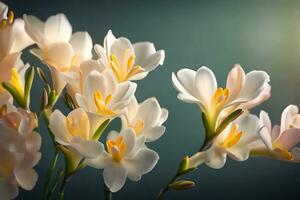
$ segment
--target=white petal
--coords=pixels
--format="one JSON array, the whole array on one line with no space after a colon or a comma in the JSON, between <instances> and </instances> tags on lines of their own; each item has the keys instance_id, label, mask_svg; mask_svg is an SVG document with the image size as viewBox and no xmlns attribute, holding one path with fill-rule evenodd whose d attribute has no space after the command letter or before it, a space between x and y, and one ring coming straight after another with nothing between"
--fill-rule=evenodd
<instances>
[{"instance_id":1,"label":"white petal","mask_svg":"<svg viewBox=\"0 0 300 200\"><path fill-rule=\"evenodd\" d=\"M242 105L241 107L248 110L253 108L262 103L270 98L271 94L271 86L268 84L266 84L266 85L261 93L255 98L254 99L243 104Z\"/></svg>"},{"instance_id":2,"label":"white petal","mask_svg":"<svg viewBox=\"0 0 300 200\"><path fill-rule=\"evenodd\" d=\"M205 107L210 106L211 99L217 88L217 82L214 74L209 68L205 67L202 67L197 70L197 71L195 79L195 86L197 90L198 98L202 103Z\"/></svg>"},{"instance_id":3,"label":"white petal","mask_svg":"<svg viewBox=\"0 0 300 200\"><path fill-rule=\"evenodd\" d=\"M119 109L123 109L124 107L128 105L135 92L137 86L136 83L128 82L123 82L119 84L118 83L116 91L109 105L110 105L113 110Z\"/></svg>"},{"instance_id":4,"label":"white petal","mask_svg":"<svg viewBox=\"0 0 300 200\"><path fill-rule=\"evenodd\" d=\"M56 141L58 138L59 142L63 141L62 142L66 143L70 142L70 138L71 140L66 124L66 118L59 110L55 110L51 115L49 121L49 127L53 134L54 134Z\"/></svg>"},{"instance_id":5,"label":"white petal","mask_svg":"<svg viewBox=\"0 0 300 200\"><path fill-rule=\"evenodd\" d=\"M41 144L41 135L40 137L39 133L35 132L30 132L32 133L28 133L25 137L26 137L26 148L31 152L35 152L40 150Z\"/></svg>"},{"instance_id":6,"label":"white petal","mask_svg":"<svg viewBox=\"0 0 300 200\"><path fill-rule=\"evenodd\" d=\"M300 142L300 129L294 128L290 128L292 129L288 129L281 133L279 137L274 141L274 143L279 145L279 147L283 148L288 150L292 148Z\"/></svg>"},{"instance_id":7,"label":"white petal","mask_svg":"<svg viewBox=\"0 0 300 200\"><path fill-rule=\"evenodd\" d=\"M140 43L135 43L133 46L135 53L136 57L135 64L140 65L140 66L148 71L154 70L158 65L163 65L163 64L165 57L165 52L162 50L156 52L155 48L153 44L154 43L146 42L138 42Z\"/></svg>"},{"instance_id":8,"label":"white petal","mask_svg":"<svg viewBox=\"0 0 300 200\"><path fill-rule=\"evenodd\" d=\"M98 61L92 60L88 60L86 61L85 61L80 64L81 80L82 81L84 81L89 73L94 70L98 71L100 74L105 68L100 65Z\"/></svg>"},{"instance_id":9,"label":"white petal","mask_svg":"<svg viewBox=\"0 0 300 200\"><path fill-rule=\"evenodd\" d=\"M226 153L225 153L221 150L212 146L211 148L206 151L205 156L205 164L212 168L216 169L220 169L221 168L225 165L226 161Z\"/></svg>"},{"instance_id":10,"label":"white petal","mask_svg":"<svg viewBox=\"0 0 300 200\"><path fill-rule=\"evenodd\" d=\"M13 47L11 50L11 52L17 52L21 51L30 45L34 43L33 42L29 37L25 31L25 25L23 19L15 19L15 20L13 24L13 32L14 42Z\"/></svg>"},{"instance_id":11,"label":"white petal","mask_svg":"<svg viewBox=\"0 0 300 200\"><path fill-rule=\"evenodd\" d=\"M69 41L72 33L72 27L68 20L64 14L58 14L56 15L50 16L46 21L44 27L44 33L47 39L52 42L56 42L60 41L67 42Z\"/></svg>"},{"instance_id":12,"label":"white petal","mask_svg":"<svg viewBox=\"0 0 300 200\"><path fill-rule=\"evenodd\" d=\"M31 38L34 41L39 44L41 44L43 43L45 38L43 34L44 30L44 24L41 20L34 16L28 15L23 15L24 20L25 24L25 29L27 33Z\"/></svg>"},{"instance_id":13,"label":"white petal","mask_svg":"<svg viewBox=\"0 0 300 200\"><path fill-rule=\"evenodd\" d=\"M245 79L245 75L244 71L240 65L235 65L231 70L228 75L227 79L226 88L228 88L230 92L229 93L229 98L230 100L236 97L242 88L244 84Z\"/></svg>"},{"instance_id":14,"label":"white petal","mask_svg":"<svg viewBox=\"0 0 300 200\"><path fill-rule=\"evenodd\" d=\"M92 56L92 55L91 51L93 46L91 37L90 36L88 33L89 32L77 32L73 34L70 40L70 44L72 45L74 52L78 57L79 55L78 62L80 63L83 61L90 59Z\"/></svg>"},{"instance_id":15,"label":"white petal","mask_svg":"<svg viewBox=\"0 0 300 200\"><path fill-rule=\"evenodd\" d=\"M46 56L44 59L45 62L50 65L58 69L58 70L63 68L70 67L71 62L73 58L73 52L74 54L72 47L69 43L63 42L56 42L58 43L54 43L48 46L48 48Z\"/></svg>"},{"instance_id":16,"label":"white petal","mask_svg":"<svg viewBox=\"0 0 300 200\"><path fill-rule=\"evenodd\" d=\"M103 174L104 181L106 185L110 190L112 192L116 192L120 190L124 185L126 180L127 173L127 169L125 167L118 163L113 163L111 166L104 169Z\"/></svg>"},{"instance_id":17,"label":"white petal","mask_svg":"<svg viewBox=\"0 0 300 200\"><path fill-rule=\"evenodd\" d=\"M93 158L97 157L101 154L103 150L103 146L100 142L96 141L85 141L83 140L77 143L72 143L71 146L82 156L88 158Z\"/></svg>"},{"instance_id":18,"label":"white petal","mask_svg":"<svg viewBox=\"0 0 300 200\"><path fill-rule=\"evenodd\" d=\"M106 141L107 140L115 140L120 134L116 131L110 131L107 135Z\"/></svg>"},{"instance_id":19,"label":"white petal","mask_svg":"<svg viewBox=\"0 0 300 200\"><path fill-rule=\"evenodd\" d=\"M160 138L164 133L166 129L164 126L154 126L156 127L152 127L143 131L142 135L145 137L147 142L151 142L156 140Z\"/></svg>"},{"instance_id":20,"label":"white petal","mask_svg":"<svg viewBox=\"0 0 300 200\"><path fill-rule=\"evenodd\" d=\"M123 61L119 59L122 59L124 57L124 53L125 51L129 51L133 53L131 54L134 54L134 51L131 43L127 38L121 37L117 39L116 39L111 46L110 51L110 53L114 54L119 60L119 62L121 62Z\"/></svg>"},{"instance_id":21,"label":"white petal","mask_svg":"<svg viewBox=\"0 0 300 200\"><path fill-rule=\"evenodd\" d=\"M290 105L286 107L282 113L281 118L281 125L280 132L282 132L289 128L289 126L292 120L292 117L298 113L298 107L295 105Z\"/></svg>"},{"instance_id":22,"label":"white petal","mask_svg":"<svg viewBox=\"0 0 300 200\"><path fill-rule=\"evenodd\" d=\"M250 150L248 148L246 145L236 145L232 148L226 149L226 151L231 158L238 161L244 161L248 159Z\"/></svg>"},{"instance_id":23,"label":"white petal","mask_svg":"<svg viewBox=\"0 0 300 200\"><path fill-rule=\"evenodd\" d=\"M137 153L135 157L129 160L127 160L124 163L128 171L128 178L134 181L138 181L140 180L142 175L147 173L151 171L154 167L158 161L159 157L157 153L154 151L149 149L143 148Z\"/></svg>"},{"instance_id":24,"label":"white petal","mask_svg":"<svg viewBox=\"0 0 300 200\"><path fill-rule=\"evenodd\" d=\"M262 127L259 132L260 136L262 140L269 149L271 150L273 149L272 144L271 132L272 130L271 123L270 119L268 115L265 111L261 111L260 114L260 120L262 124Z\"/></svg>"},{"instance_id":25,"label":"white petal","mask_svg":"<svg viewBox=\"0 0 300 200\"><path fill-rule=\"evenodd\" d=\"M245 82L244 86L241 91L237 98L241 99L252 100L259 96L262 91L263 91L266 86L267 88L267 83L270 81L269 76L266 72L262 71L252 71L248 73L245 78Z\"/></svg>"},{"instance_id":26,"label":"white petal","mask_svg":"<svg viewBox=\"0 0 300 200\"><path fill-rule=\"evenodd\" d=\"M129 154L133 152L132 151L134 148L135 144L136 136L133 129L132 128L129 128L122 130L120 133L121 136L123 136L125 144L126 144L126 149L124 153L124 157L125 156Z\"/></svg>"},{"instance_id":27,"label":"white petal","mask_svg":"<svg viewBox=\"0 0 300 200\"><path fill-rule=\"evenodd\" d=\"M106 51L107 55L106 55L108 59L110 55L109 56L110 52L110 49L112 45L116 40L116 39L111 30L110 29L104 39L104 48Z\"/></svg>"},{"instance_id":28,"label":"white petal","mask_svg":"<svg viewBox=\"0 0 300 200\"><path fill-rule=\"evenodd\" d=\"M104 150L103 150L101 154L96 158L90 159L86 159L85 162L87 165L97 169L103 169L109 167L113 164L114 161L113 161L108 153Z\"/></svg>"},{"instance_id":29,"label":"white petal","mask_svg":"<svg viewBox=\"0 0 300 200\"><path fill-rule=\"evenodd\" d=\"M239 130L243 131L243 134L241 138L238 143L239 144L244 144L246 145L258 139L259 137L259 131L261 128L261 123L257 116L250 114L243 114L243 115L238 118L238 119L234 121L234 124L237 124Z\"/></svg>"},{"instance_id":30,"label":"white petal","mask_svg":"<svg viewBox=\"0 0 300 200\"><path fill-rule=\"evenodd\" d=\"M178 79L174 73L172 73L172 81L174 88L178 90L180 92L177 97L179 97L177 98L188 103L198 103L199 101L196 97L191 95L190 93L182 84Z\"/></svg>"},{"instance_id":31,"label":"white petal","mask_svg":"<svg viewBox=\"0 0 300 200\"><path fill-rule=\"evenodd\" d=\"M15 176L19 185L24 189L27 190L32 190L34 187L38 179L38 175L35 171L34 169L30 168L26 169L21 169L15 170Z\"/></svg>"},{"instance_id":32,"label":"white petal","mask_svg":"<svg viewBox=\"0 0 300 200\"><path fill-rule=\"evenodd\" d=\"M138 116L143 119L145 126L145 128L151 127L155 125L159 122L161 114L161 109L159 104L156 98L148 98L142 103L140 105L138 112Z\"/></svg>"},{"instance_id":33,"label":"white petal","mask_svg":"<svg viewBox=\"0 0 300 200\"><path fill-rule=\"evenodd\" d=\"M168 119L169 113L167 109L163 108L162 108L161 112L161 116L159 124L161 125L162 124Z\"/></svg>"}]
</instances>

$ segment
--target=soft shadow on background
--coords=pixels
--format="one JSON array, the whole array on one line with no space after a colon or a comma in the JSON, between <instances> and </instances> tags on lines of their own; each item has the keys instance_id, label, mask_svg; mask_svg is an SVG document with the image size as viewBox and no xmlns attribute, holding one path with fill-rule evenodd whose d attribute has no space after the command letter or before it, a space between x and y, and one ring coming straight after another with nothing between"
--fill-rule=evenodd
<instances>
[{"instance_id":1,"label":"soft shadow on background","mask_svg":"<svg viewBox=\"0 0 300 200\"><path fill-rule=\"evenodd\" d=\"M176 92L171 85L171 73L185 67L196 69L203 65L211 67L221 84L225 82L228 72L234 63L240 63L246 71L258 69L267 71L271 75L272 95L271 99L252 111L257 114L260 109L268 111L274 123L279 123L281 111L290 103L300 105L299 77L300 73L300 1L236 1L232 0L222 1L182 1L168 0L160 1L154 0L150 1L82 0L63 1L59 0L28 0L24 1L14 0L5 1L15 12L18 17L25 13L35 15L44 20L49 16L61 12L65 13L73 26L73 30L89 31L94 43L102 43L106 33L110 28L115 35L128 37L132 42L143 41L152 41L158 49L164 49L166 53L165 64L149 74L147 78L138 82L137 96L140 101L155 95L163 106L170 110L170 115L166 124L167 128L166 134L159 140L150 145L160 154L160 161L152 172L144 176L140 182L127 181L125 187L119 192L115 194L113 199L152 199L162 186L174 175L179 160L185 155L194 153L199 147L203 139L203 129L201 125L200 111L196 105L184 103L176 99ZM203 166L191 176L197 183L197 187L193 190L176 192L172 191L167 194L166 199L231 199L256 200L271 199L288 199L299 198L300 172L300 165L256 158L241 163L229 160L221 170L213 170ZM86 168L74 177L66 190L66 199L103 199L101 172L90 168ZM41 193L53 148L43 126L43 144L42 148L43 156L41 161L36 168L40 175L39 181L33 192L21 192L18 199L26 200L41 199ZM42 82L36 78L33 94L33 109L37 112L42 89ZM40 62L28 53L24 53L23 59L35 66L41 66Z\"/></svg>"}]
</instances>

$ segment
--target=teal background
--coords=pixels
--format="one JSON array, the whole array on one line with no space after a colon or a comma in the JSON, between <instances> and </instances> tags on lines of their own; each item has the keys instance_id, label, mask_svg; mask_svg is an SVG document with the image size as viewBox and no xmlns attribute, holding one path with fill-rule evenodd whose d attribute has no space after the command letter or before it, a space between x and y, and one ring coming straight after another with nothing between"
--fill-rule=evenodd
<instances>
[{"instance_id":1,"label":"teal background","mask_svg":"<svg viewBox=\"0 0 300 200\"><path fill-rule=\"evenodd\" d=\"M299 104L300 93L299 89L300 59L300 1L249 0L245 1L232 0L222 1L184 1L166 0L162 1L154 0L150 1L82 0L65 1L59 0L36 1L32 0L12 0L6 1L19 17L24 13L36 15L44 20L49 16L64 11L73 26L73 30L87 30L93 38L93 43L101 43L107 31L111 28L116 36L124 36L130 38L132 42L143 41L152 41L158 49L164 49L166 53L165 63L149 74L148 77L138 82L137 96L140 101L155 95L159 100L162 106L169 110L170 115L166 124L167 130L163 138L149 145L160 154L160 161L152 172L144 176L140 182L127 181L125 187L119 192L113 195L113 199L152 199L159 190L173 175L181 158L186 155L190 155L198 149L202 143L203 137L203 128L201 124L200 111L196 105L183 103L176 98L176 92L171 83L171 73L185 67L196 69L202 65L209 66L215 73L220 84L224 85L228 72L234 63L240 63L246 71L258 69L267 71L271 75L272 95L271 99L252 111L257 114L260 109L268 111L274 124L279 123L281 111L289 104ZM188 191L171 191L166 195L166 199L286 199L297 199L300 182L300 165L258 158L254 158L241 163L229 160L223 169L215 170L202 166L188 178L196 181L197 187ZM101 172L90 168L86 168L74 177L66 189L66 199L103 199ZM38 183L33 192L20 191L19 200L41 199L41 194L50 157L53 151L44 126L42 127L43 145L42 150L43 156L41 161L36 168L40 175ZM37 112L42 89L42 82L37 78L35 82L32 101L32 108ZM40 62L28 53L24 53L23 59L37 66L41 66Z\"/></svg>"}]
</instances>

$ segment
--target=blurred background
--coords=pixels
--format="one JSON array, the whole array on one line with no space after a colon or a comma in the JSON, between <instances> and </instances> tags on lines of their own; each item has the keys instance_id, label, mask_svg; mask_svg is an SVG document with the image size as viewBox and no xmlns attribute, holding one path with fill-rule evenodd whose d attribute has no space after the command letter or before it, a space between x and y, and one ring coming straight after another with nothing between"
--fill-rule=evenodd
<instances>
[{"instance_id":1,"label":"blurred background","mask_svg":"<svg viewBox=\"0 0 300 200\"><path fill-rule=\"evenodd\" d=\"M176 171L179 162L183 156L193 154L201 146L203 139L203 128L201 124L201 113L196 105L183 103L176 98L177 93L171 83L171 73L185 67L196 69L203 65L210 67L215 73L220 85L224 85L228 72L234 63L240 63L246 71L255 70L265 70L271 75L272 95L271 99L254 110L256 115L262 108L269 113L274 124L279 123L282 110L289 104L300 105L299 77L300 73L300 1L251 0L245 1L232 0L222 1L183 1L167 0L137 1L108 0L104 1L96 0L28 0L24 1L14 0L5 1L14 10L17 17L21 17L23 13L35 15L44 20L51 15L61 12L65 13L73 27L74 31L88 31L93 38L93 42L102 44L104 36L110 28L116 36L126 36L133 42L144 41L152 41L158 49L164 49L166 53L165 63L139 82L136 94L139 101L153 96L157 97L162 107L166 107L170 113L167 123L167 131L161 139L149 145L160 154L160 160L152 172L144 176L140 182L134 182L127 180L125 187L119 192L113 195L113 199L153 199L162 186L166 184ZM241 163L229 160L221 170L214 170L201 165L198 170L188 177L197 183L197 187L187 191L171 191L166 195L166 199L232 199L255 199L259 200L268 199L298 199L300 182L300 165L258 158L254 158ZM101 172L91 168L87 168L75 176L67 187L65 195L66 199L103 199L103 185ZM44 125L42 129L43 143L42 149L43 155L41 162L35 167L41 176L33 192L22 191L18 198L24 200L40 199L47 170L53 150ZM33 94L33 108L37 113L39 109L39 101L42 90L42 82L36 77ZM41 66L40 62L26 51L23 56L23 60L35 66ZM119 125L118 121L112 128L117 129ZM58 107L64 106L60 103Z\"/></svg>"}]
</instances>

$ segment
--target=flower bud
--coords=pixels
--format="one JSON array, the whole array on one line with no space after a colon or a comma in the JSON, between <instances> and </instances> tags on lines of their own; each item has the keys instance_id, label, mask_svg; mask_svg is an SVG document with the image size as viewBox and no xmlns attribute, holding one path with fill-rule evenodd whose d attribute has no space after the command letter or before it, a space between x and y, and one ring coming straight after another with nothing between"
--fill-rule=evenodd
<instances>
[{"instance_id":1,"label":"flower bud","mask_svg":"<svg viewBox=\"0 0 300 200\"><path fill-rule=\"evenodd\" d=\"M196 186L196 185L193 181L185 180L180 180L178 181L177 181L173 183L172 182L169 186L169 188L176 190L185 190L190 189Z\"/></svg>"}]
</instances>

